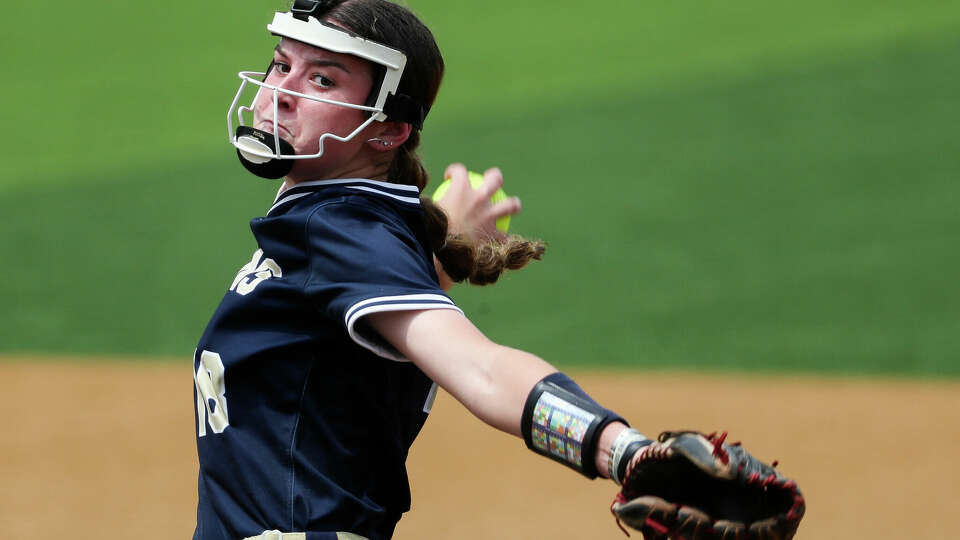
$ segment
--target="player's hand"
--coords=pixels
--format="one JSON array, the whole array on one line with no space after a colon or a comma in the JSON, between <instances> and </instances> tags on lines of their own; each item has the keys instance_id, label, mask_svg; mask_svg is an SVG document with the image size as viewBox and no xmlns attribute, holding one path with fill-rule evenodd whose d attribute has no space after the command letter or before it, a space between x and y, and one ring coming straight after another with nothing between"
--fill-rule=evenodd
<instances>
[{"instance_id":1,"label":"player's hand","mask_svg":"<svg viewBox=\"0 0 960 540\"><path fill-rule=\"evenodd\" d=\"M796 483L781 474L774 467L755 458L738 443L725 443L726 433L705 435L694 431L663 432L657 440L640 448L627 462L621 489L610 508L617 520L643 533L644 538L655 540L677 539L696 540L739 539L764 540L788 540L793 539L805 511L805 500Z\"/></svg>"},{"instance_id":2,"label":"player's hand","mask_svg":"<svg viewBox=\"0 0 960 540\"><path fill-rule=\"evenodd\" d=\"M521 209L520 198L510 197L495 204L490 202L490 198L503 184L502 172L497 168L487 169L483 175L484 179L479 188L473 189L469 181L467 168L462 163L453 163L446 168L443 179L450 179L450 186L442 198L436 202L448 216L448 234L465 234L482 239L504 240L507 234L497 229L495 223L498 218L518 213Z\"/></svg>"}]
</instances>

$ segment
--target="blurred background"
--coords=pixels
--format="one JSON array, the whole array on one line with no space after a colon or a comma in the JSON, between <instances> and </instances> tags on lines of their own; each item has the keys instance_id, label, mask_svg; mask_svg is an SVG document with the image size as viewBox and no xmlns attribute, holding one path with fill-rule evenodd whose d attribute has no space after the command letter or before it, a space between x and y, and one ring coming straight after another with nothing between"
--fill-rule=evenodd
<instances>
[{"instance_id":1,"label":"blurred background","mask_svg":"<svg viewBox=\"0 0 960 540\"><path fill-rule=\"evenodd\" d=\"M560 365L894 373L935 376L960 374L960 275L957 126L960 88L960 4L938 0L774 3L757 0L587 3L561 0L547 2L410 0L407 4L433 29L449 66L445 83L426 125L422 152L436 181L451 160L479 170L496 165L504 170L507 191L525 202L512 231L548 241L546 260L486 290L460 288L454 296L481 328L500 341L536 352ZM242 69L263 69L275 40L264 29L282 1L125 3L97 1L49 6L12 0L1 39L5 74L0 176L0 246L7 261L0 285L0 351L186 358L236 271L255 248L247 223L268 208L278 185L244 173L227 141L225 117Z\"/></svg>"},{"instance_id":2,"label":"blurred background","mask_svg":"<svg viewBox=\"0 0 960 540\"><path fill-rule=\"evenodd\" d=\"M548 241L546 258L488 288L457 287L452 296L478 326L497 341L533 352L575 375L591 393L649 434L673 428L727 429L764 460L779 459L808 495L808 516L797 538L926 538L954 538L949 522L914 516L947 515L960 504L955 450L960 444L960 300L958 100L960 93L960 3L941 0L735 1L407 0L434 32L447 62L446 81L425 126L422 153L437 185L447 163L459 160L475 171L501 166L507 192L523 199L524 211L512 219L512 231ZM256 249L248 222L268 210L279 185L246 174L227 140L226 111L239 84L237 71L264 69L276 40L264 29L282 0L41 3L6 0L0 46L3 73L0 144L0 379L0 530L14 538L188 538L195 524L196 463L190 357L208 319L237 272ZM581 479L527 453L520 442L483 427L443 393L409 460L415 510L401 521L398 538L620 538L606 508L613 485Z\"/></svg>"}]
</instances>

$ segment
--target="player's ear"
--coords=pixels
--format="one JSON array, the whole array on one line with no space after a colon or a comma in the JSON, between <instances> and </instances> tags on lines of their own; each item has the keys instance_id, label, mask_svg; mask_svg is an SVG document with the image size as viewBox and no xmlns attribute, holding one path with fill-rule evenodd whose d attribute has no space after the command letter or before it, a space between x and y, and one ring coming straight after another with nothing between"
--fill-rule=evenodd
<instances>
[{"instance_id":1,"label":"player's ear","mask_svg":"<svg viewBox=\"0 0 960 540\"><path fill-rule=\"evenodd\" d=\"M388 151L403 145L409 137L413 129L410 123L403 122L385 122L378 125L375 137L368 140L367 143L370 147L380 151Z\"/></svg>"}]
</instances>

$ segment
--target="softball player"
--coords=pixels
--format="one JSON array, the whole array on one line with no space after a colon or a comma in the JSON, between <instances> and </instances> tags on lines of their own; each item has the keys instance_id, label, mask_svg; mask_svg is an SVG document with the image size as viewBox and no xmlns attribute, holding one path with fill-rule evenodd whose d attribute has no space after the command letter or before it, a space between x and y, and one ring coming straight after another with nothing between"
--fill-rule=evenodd
<instances>
[{"instance_id":1,"label":"softball player","mask_svg":"<svg viewBox=\"0 0 960 540\"><path fill-rule=\"evenodd\" d=\"M529 448L591 477L622 476L627 459L648 441L616 415L595 403L574 382L534 355L493 343L471 324L441 286L455 281L492 282L505 267L519 267L542 252L542 245L516 237L495 237L494 219L520 209L517 200L490 207L487 197L500 186L499 172L488 170L482 191L469 190L465 169L457 164L446 171L456 182L444 201L450 219L419 195L428 180L416 153L421 127L439 87L444 65L431 33L407 10L384 0L297 0L288 12L277 13L267 28L280 39L266 73L240 72L241 86L228 112L229 137L245 167L258 176L284 179L278 196L264 216L250 221L257 249L235 277L199 341L194 357L196 427L199 464L196 540L388 538L411 503L404 458L430 412L438 383L489 425L524 438ZM248 104L241 96L252 87L257 93Z\"/></svg>"}]
</instances>

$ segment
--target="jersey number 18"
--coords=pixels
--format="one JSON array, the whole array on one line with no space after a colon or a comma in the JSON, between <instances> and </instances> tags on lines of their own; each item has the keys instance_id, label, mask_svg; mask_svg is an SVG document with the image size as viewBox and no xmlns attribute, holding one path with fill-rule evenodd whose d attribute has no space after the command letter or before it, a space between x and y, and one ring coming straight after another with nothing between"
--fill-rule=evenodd
<instances>
[{"instance_id":1,"label":"jersey number 18","mask_svg":"<svg viewBox=\"0 0 960 540\"><path fill-rule=\"evenodd\" d=\"M224 377L225 370L220 354L205 350L201 352L199 365L195 374L195 383L197 399L197 414L198 436L202 437L206 435L206 427L208 422L214 433L222 433L229 424Z\"/></svg>"}]
</instances>

